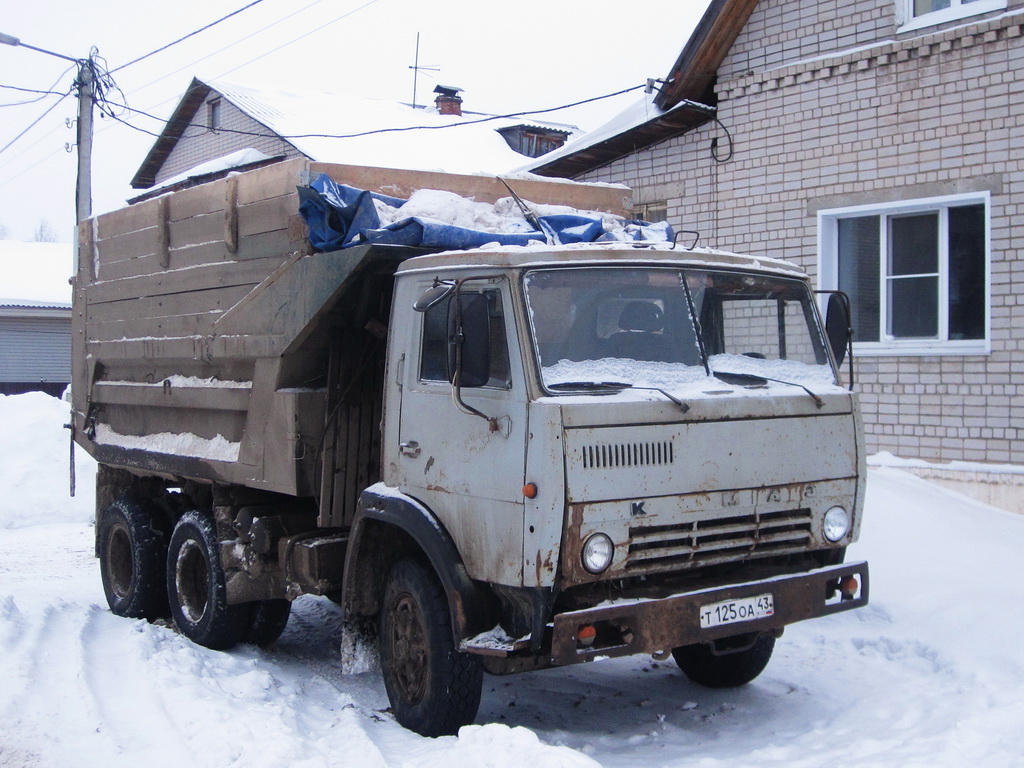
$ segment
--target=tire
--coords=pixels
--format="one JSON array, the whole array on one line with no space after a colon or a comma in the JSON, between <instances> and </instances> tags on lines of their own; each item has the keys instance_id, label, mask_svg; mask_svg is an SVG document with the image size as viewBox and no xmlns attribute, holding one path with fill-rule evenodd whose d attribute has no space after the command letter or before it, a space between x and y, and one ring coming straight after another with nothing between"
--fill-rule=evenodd
<instances>
[{"instance_id":1,"label":"tire","mask_svg":"<svg viewBox=\"0 0 1024 768\"><path fill-rule=\"evenodd\" d=\"M710 644L699 644L679 647L672 650L672 654L678 666L691 681L710 688L728 688L742 686L752 681L765 669L771 658L776 638L767 635L760 635L751 646L743 650L715 655ZM724 645L730 640L742 641L742 636L719 641Z\"/></svg>"},{"instance_id":2,"label":"tire","mask_svg":"<svg viewBox=\"0 0 1024 768\"><path fill-rule=\"evenodd\" d=\"M133 618L143 618L151 621L168 616L165 568L167 545L166 535L157 525L156 519L145 511L143 506L131 500L120 499L113 502L102 514L99 524L98 547L102 584L109 607L115 615Z\"/></svg>"},{"instance_id":3,"label":"tire","mask_svg":"<svg viewBox=\"0 0 1024 768\"><path fill-rule=\"evenodd\" d=\"M228 649L241 642L250 626L251 606L247 604L228 605L226 601L226 581L219 555L219 549L213 520L195 511L189 511L180 518L172 534L167 555L167 593L172 619L181 632L199 645L218 650Z\"/></svg>"},{"instance_id":4,"label":"tire","mask_svg":"<svg viewBox=\"0 0 1024 768\"><path fill-rule=\"evenodd\" d=\"M440 583L429 567L417 560L407 559L396 563L387 577L380 619L379 643L381 664L385 686L395 717L401 725L424 736L432 737L456 733L461 726L471 724L480 705L483 667L477 658L457 651L454 646L447 600Z\"/></svg>"},{"instance_id":5,"label":"tire","mask_svg":"<svg viewBox=\"0 0 1024 768\"><path fill-rule=\"evenodd\" d=\"M284 631L290 615L291 607L291 601L284 599L271 599L250 603L251 609L249 624L242 642L265 647L274 643Z\"/></svg>"}]
</instances>

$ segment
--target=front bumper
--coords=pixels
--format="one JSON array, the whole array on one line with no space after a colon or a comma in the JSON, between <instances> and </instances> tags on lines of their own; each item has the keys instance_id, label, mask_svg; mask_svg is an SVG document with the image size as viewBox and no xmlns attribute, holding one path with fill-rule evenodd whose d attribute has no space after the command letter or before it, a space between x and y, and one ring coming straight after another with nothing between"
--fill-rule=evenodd
<instances>
[{"instance_id":1,"label":"front bumper","mask_svg":"<svg viewBox=\"0 0 1024 768\"><path fill-rule=\"evenodd\" d=\"M826 567L801 573L673 595L665 598L615 602L593 608L559 614L554 617L551 644L551 664L565 665L589 661L595 658L646 653L665 653L677 647L699 643L739 634L770 632L799 621L862 607L868 603L869 575L867 562L855 562ZM774 605L772 616L703 628L700 621L700 607L727 601L756 597L768 593L772 594ZM839 581L853 576L860 585L852 597L843 597L838 588ZM595 627L596 639L589 645L578 639L581 627Z\"/></svg>"}]
</instances>

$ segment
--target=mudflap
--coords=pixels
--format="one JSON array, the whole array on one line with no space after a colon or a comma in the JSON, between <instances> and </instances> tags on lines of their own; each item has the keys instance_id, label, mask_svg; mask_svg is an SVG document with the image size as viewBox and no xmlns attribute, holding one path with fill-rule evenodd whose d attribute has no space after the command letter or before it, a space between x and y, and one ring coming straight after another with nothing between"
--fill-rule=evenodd
<instances>
[{"instance_id":1,"label":"mudflap","mask_svg":"<svg viewBox=\"0 0 1024 768\"><path fill-rule=\"evenodd\" d=\"M375 623L363 617L354 617L343 620L342 625L342 637L340 646L341 668L343 674L358 674L377 671L381 668L378 647L377 627Z\"/></svg>"}]
</instances>

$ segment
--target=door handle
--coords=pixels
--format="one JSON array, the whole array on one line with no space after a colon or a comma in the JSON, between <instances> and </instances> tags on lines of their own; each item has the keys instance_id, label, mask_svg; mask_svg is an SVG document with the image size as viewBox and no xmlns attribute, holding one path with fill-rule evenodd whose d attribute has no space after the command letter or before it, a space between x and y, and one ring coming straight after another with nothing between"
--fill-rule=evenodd
<instances>
[{"instance_id":1,"label":"door handle","mask_svg":"<svg viewBox=\"0 0 1024 768\"><path fill-rule=\"evenodd\" d=\"M420 456L421 449L418 442L410 440L411 441L400 443L399 447L401 454L413 458Z\"/></svg>"}]
</instances>

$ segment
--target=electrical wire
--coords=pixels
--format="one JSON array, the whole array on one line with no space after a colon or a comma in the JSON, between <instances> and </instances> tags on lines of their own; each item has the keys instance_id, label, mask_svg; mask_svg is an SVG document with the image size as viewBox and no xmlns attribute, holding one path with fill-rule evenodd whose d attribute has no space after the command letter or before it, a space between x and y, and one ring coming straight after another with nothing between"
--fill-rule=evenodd
<instances>
[{"instance_id":1,"label":"electrical wire","mask_svg":"<svg viewBox=\"0 0 1024 768\"><path fill-rule=\"evenodd\" d=\"M369 1L354 9L287 42L261 54L254 58L218 75L217 77L223 77L249 65L263 58L297 42L334 24L378 2L380 0L369 0Z\"/></svg>"},{"instance_id":2,"label":"electrical wire","mask_svg":"<svg viewBox=\"0 0 1024 768\"><path fill-rule=\"evenodd\" d=\"M422 130L444 130L499 120L549 113L619 96L645 87L645 85L636 85L613 93L581 100L571 103L543 109L527 110L450 123L441 125L424 125L374 129L355 133L339 134L310 133L302 134L282 134L248 131L238 129L218 128L217 133L260 137L275 136L287 140L316 138L339 139L357 138L371 135ZM165 119L141 110L125 106L128 111L164 123ZM119 118L114 118L138 131L157 137L161 136ZM197 128L205 131L209 128L204 124L188 123L182 129Z\"/></svg>"},{"instance_id":3,"label":"electrical wire","mask_svg":"<svg viewBox=\"0 0 1024 768\"><path fill-rule=\"evenodd\" d=\"M1 155L37 124L42 120L62 102L70 93L63 94L63 95L41 114L41 115L3 147L0 147L0 155Z\"/></svg>"},{"instance_id":4,"label":"electrical wire","mask_svg":"<svg viewBox=\"0 0 1024 768\"><path fill-rule=\"evenodd\" d=\"M148 88L153 85L177 74L185 70L193 68L195 65L229 49L287 20L324 1L325 0L314 0L308 4L280 18L275 21L228 44L179 68L157 78L137 88L133 89L132 93L135 94ZM153 109L174 99L172 97L147 108Z\"/></svg>"},{"instance_id":5,"label":"electrical wire","mask_svg":"<svg viewBox=\"0 0 1024 768\"><path fill-rule=\"evenodd\" d=\"M7 104L0 105L0 107L12 106L16 106L33 103L43 100L46 96L51 95L64 96L68 93L53 90L62 79L73 69L73 65L65 69L46 90L31 89L10 85L0 84L0 88L19 91L27 93L40 94L39 98Z\"/></svg>"},{"instance_id":6,"label":"electrical wire","mask_svg":"<svg viewBox=\"0 0 1024 768\"><path fill-rule=\"evenodd\" d=\"M109 73L112 74L133 65L150 57L164 51L229 19L263 2L263 0L253 0L246 5L230 13L223 17L189 33L184 36L116 68Z\"/></svg>"}]
</instances>

